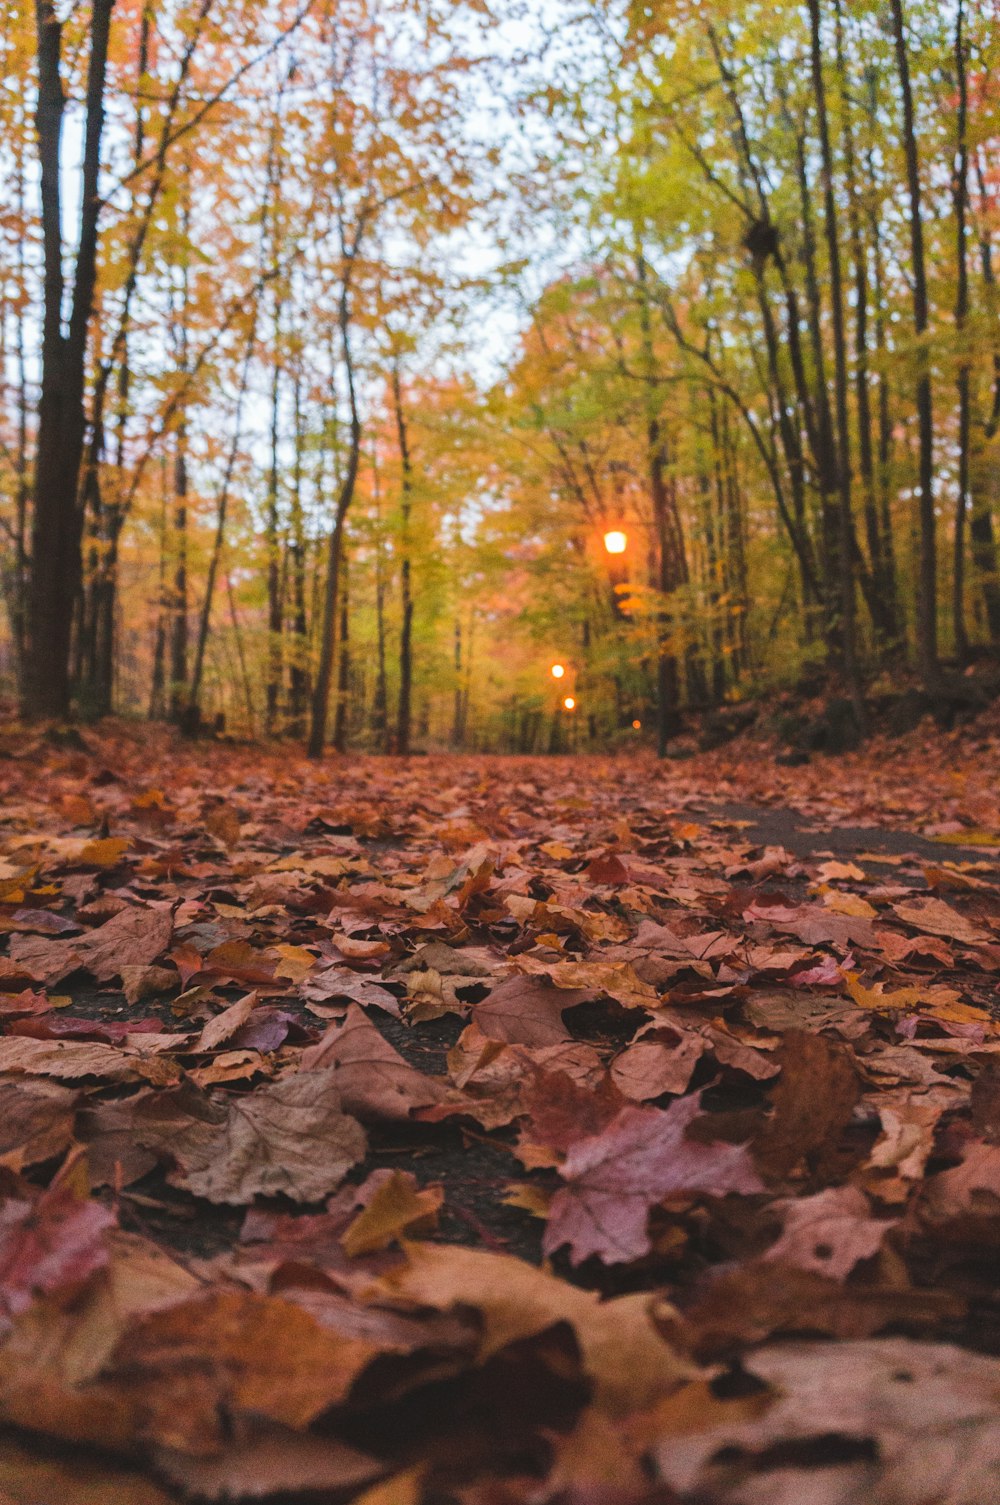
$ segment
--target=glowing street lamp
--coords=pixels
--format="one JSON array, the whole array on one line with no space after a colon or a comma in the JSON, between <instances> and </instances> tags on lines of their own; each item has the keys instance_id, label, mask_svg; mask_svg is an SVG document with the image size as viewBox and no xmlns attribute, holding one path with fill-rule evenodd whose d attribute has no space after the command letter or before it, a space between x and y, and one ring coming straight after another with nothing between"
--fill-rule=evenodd
<instances>
[{"instance_id":1,"label":"glowing street lamp","mask_svg":"<svg viewBox=\"0 0 1000 1505\"><path fill-rule=\"evenodd\" d=\"M627 534L623 531L615 529L605 532L603 541L607 553L611 555L621 555L625 553L628 542Z\"/></svg>"},{"instance_id":2,"label":"glowing street lamp","mask_svg":"<svg viewBox=\"0 0 1000 1505\"><path fill-rule=\"evenodd\" d=\"M572 696L566 696L563 700L562 704L564 709L569 712L572 712L576 707L576 699Z\"/></svg>"},{"instance_id":3,"label":"glowing street lamp","mask_svg":"<svg viewBox=\"0 0 1000 1505\"><path fill-rule=\"evenodd\" d=\"M554 679L560 680L566 675L566 670L564 665L558 662L551 665L551 674Z\"/></svg>"},{"instance_id":4,"label":"glowing street lamp","mask_svg":"<svg viewBox=\"0 0 1000 1505\"><path fill-rule=\"evenodd\" d=\"M632 728L637 731L640 730L642 725L641 720L635 718L632 723Z\"/></svg>"}]
</instances>

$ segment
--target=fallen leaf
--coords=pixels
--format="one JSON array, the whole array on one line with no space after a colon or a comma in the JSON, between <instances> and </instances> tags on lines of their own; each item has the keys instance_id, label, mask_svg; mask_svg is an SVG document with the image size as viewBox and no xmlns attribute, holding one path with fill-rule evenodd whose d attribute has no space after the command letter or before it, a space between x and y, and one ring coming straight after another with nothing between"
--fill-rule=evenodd
<instances>
[{"instance_id":1,"label":"fallen leaf","mask_svg":"<svg viewBox=\"0 0 1000 1505\"><path fill-rule=\"evenodd\" d=\"M814 1175L821 1180L836 1153L838 1137L849 1121L861 1090L850 1052L841 1044L799 1030L786 1031L780 1055L782 1071L772 1094L772 1115L754 1141L754 1160L765 1174L778 1180L787 1176L804 1161L810 1164Z\"/></svg>"},{"instance_id":2,"label":"fallen leaf","mask_svg":"<svg viewBox=\"0 0 1000 1505\"><path fill-rule=\"evenodd\" d=\"M990 935L975 925L943 900L929 896L893 904L893 911L901 919L918 930L927 931L950 940L972 945L991 940Z\"/></svg>"},{"instance_id":3,"label":"fallen leaf","mask_svg":"<svg viewBox=\"0 0 1000 1505\"><path fill-rule=\"evenodd\" d=\"M388 1296L441 1310L470 1306L481 1315L482 1327L477 1358L480 1364L505 1347L542 1332L559 1322L570 1322L581 1349L585 1365L594 1382L596 1405L611 1416L624 1416L650 1405L698 1372L694 1366L682 1358L658 1335L649 1298L637 1294L603 1301L593 1292L579 1289L512 1256L429 1243L406 1246L406 1263L381 1279L377 1287Z\"/></svg>"},{"instance_id":4,"label":"fallen leaf","mask_svg":"<svg viewBox=\"0 0 1000 1505\"><path fill-rule=\"evenodd\" d=\"M584 987L568 991L549 984L537 977L512 976L503 981L475 1006L474 1015L475 1021L486 1036L503 1042L542 1046L561 1043L571 1038L563 1022L563 1014L566 1009L592 1000L596 994Z\"/></svg>"},{"instance_id":5,"label":"fallen leaf","mask_svg":"<svg viewBox=\"0 0 1000 1505\"><path fill-rule=\"evenodd\" d=\"M765 1253L764 1258L815 1271L838 1280L845 1279L858 1262L875 1256L892 1222L873 1220L867 1198L853 1186L826 1189L810 1197L780 1201L773 1208L783 1216L784 1224L781 1236Z\"/></svg>"},{"instance_id":6,"label":"fallen leaf","mask_svg":"<svg viewBox=\"0 0 1000 1505\"><path fill-rule=\"evenodd\" d=\"M228 1103L225 1122L219 1126L193 1120L165 1145L179 1164L170 1181L212 1201L244 1206L256 1196L283 1194L297 1201L318 1201L341 1184L348 1171L365 1156L367 1144L361 1124L342 1110L335 1072L328 1070L303 1071L259 1087L247 1097L234 1096Z\"/></svg>"},{"instance_id":7,"label":"fallen leaf","mask_svg":"<svg viewBox=\"0 0 1000 1505\"><path fill-rule=\"evenodd\" d=\"M438 1212L444 1199L443 1189L439 1186L418 1189L415 1179L411 1174L395 1171L373 1172L382 1178L363 1209L345 1231L342 1238L343 1249L351 1258L386 1248L405 1235L411 1236L431 1230L435 1225Z\"/></svg>"},{"instance_id":8,"label":"fallen leaf","mask_svg":"<svg viewBox=\"0 0 1000 1505\"><path fill-rule=\"evenodd\" d=\"M677 1100L666 1111L645 1107L625 1107L602 1133L575 1144L559 1171L566 1184L554 1197L543 1243L546 1254L568 1245L573 1264L595 1255L610 1264L639 1259L651 1249L646 1224L650 1208L671 1195L724 1195L730 1192L750 1194L764 1189L745 1147L720 1143L706 1144L687 1139L684 1131L699 1113L701 1093Z\"/></svg>"},{"instance_id":9,"label":"fallen leaf","mask_svg":"<svg viewBox=\"0 0 1000 1505\"><path fill-rule=\"evenodd\" d=\"M408 1065L357 1006L351 1004L342 1023L331 1025L318 1043L302 1052L303 1071L325 1070L340 1096L345 1110L363 1119L407 1119L414 1109L425 1107L444 1100L445 1087Z\"/></svg>"}]
</instances>

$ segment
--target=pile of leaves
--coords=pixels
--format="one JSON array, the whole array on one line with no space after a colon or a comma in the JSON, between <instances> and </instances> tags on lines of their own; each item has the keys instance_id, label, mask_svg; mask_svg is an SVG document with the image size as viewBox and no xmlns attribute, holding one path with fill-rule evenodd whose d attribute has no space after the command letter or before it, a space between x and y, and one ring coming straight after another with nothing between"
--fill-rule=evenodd
<instances>
[{"instance_id":1,"label":"pile of leaves","mask_svg":"<svg viewBox=\"0 0 1000 1505\"><path fill-rule=\"evenodd\" d=\"M120 731L66 745L10 743L0 764L0 1424L0 1499L99 1501L362 1499L366 1505L588 1505L687 1502L919 1505L992 1499L1000 1453L1000 1317L994 1270L1000 1238L1000 811L989 773L997 750L970 752L964 782L929 748L922 782L910 752L904 800L880 751L783 772L785 803L823 822L810 832L788 817L781 842L758 811L724 804L763 776L715 754L701 765L575 760L376 759L309 765L283 753L189 748ZM877 824L864 845L841 828Z\"/></svg>"}]
</instances>

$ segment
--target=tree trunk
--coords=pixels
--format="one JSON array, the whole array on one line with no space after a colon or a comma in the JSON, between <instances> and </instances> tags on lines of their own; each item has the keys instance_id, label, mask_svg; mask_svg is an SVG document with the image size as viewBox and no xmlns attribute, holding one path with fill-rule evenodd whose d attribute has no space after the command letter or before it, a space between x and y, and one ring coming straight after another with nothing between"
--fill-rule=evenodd
<instances>
[{"instance_id":1,"label":"tree trunk","mask_svg":"<svg viewBox=\"0 0 1000 1505\"><path fill-rule=\"evenodd\" d=\"M297 366L294 389L295 457L292 491L291 544L292 643L289 690L290 735L297 738L303 735L308 693L309 663L308 620L306 598L306 544L302 498L302 466L304 439L301 399L301 369Z\"/></svg>"},{"instance_id":2,"label":"tree trunk","mask_svg":"<svg viewBox=\"0 0 1000 1505\"><path fill-rule=\"evenodd\" d=\"M841 639L845 680L859 732L864 732L866 719L856 638L854 555L848 398L848 379L839 237L833 182L833 168L822 58L822 42L819 0L809 0L812 77L820 137L825 232L827 243L831 315L834 345L834 382L836 425L836 470L838 507L837 562L840 589Z\"/></svg>"},{"instance_id":3,"label":"tree trunk","mask_svg":"<svg viewBox=\"0 0 1000 1505\"><path fill-rule=\"evenodd\" d=\"M858 460L864 504L865 529L873 588L866 598L877 640L884 646L894 644L899 632L896 605L896 588L892 554L884 536L875 481L875 453L871 399L868 342L869 312L868 270L859 203L859 191L852 113L852 103L844 52L841 0L835 0L835 36L849 237L852 271L854 318L854 385L857 416Z\"/></svg>"},{"instance_id":4,"label":"tree trunk","mask_svg":"<svg viewBox=\"0 0 1000 1505\"><path fill-rule=\"evenodd\" d=\"M981 430L982 441L970 482L972 493L972 509L970 526L973 560L983 599L990 638L994 644L1000 643L1000 571L993 519L993 502L997 492L996 463L990 452L1000 427L1000 349L994 348L992 400ZM994 293L996 284L991 241L985 228L981 231L979 247L983 281L990 294ZM984 205L987 201L987 184L981 158L977 152L975 162L978 192Z\"/></svg>"},{"instance_id":5,"label":"tree trunk","mask_svg":"<svg viewBox=\"0 0 1000 1505\"><path fill-rule=\"evenodd\" d=\"M919 162L905 22L901 0L890 0L893 33L903 112L903 139L906 167L913 288L912 299L914 328L919 346L916 393L919 439L919 568L917 598L917 646L920 671L926 689L932 693L938 682L936 521L933 494L933 417L931 377L928 352L922 348L928 325L928 302Z\"/></svg>"},{"instance_id":6,"label":"tree trunk","mask_svg":"<svg viewBox=\"0 0 1000 1505\"><path fill-rule=\"evenodd\" d=\"M413 610L410 525L412 500L412 468L405 414L403 409L398 361L393 366L392 387L401 469L401 530L400 537L401 557L400 578L401 600L401 623L399 649L399 693L397 717L396 750L402 756L408 755L410 750L412 710L412 642Z\"/></svg>"},{"instance_id":7,"label":"tree trunk","mask_svg":"<svg viewBox=\"0 0 1000 1505\"><path fill-rule=\"evenodd\" d=\"M337 699L335 708L333 745L336 752L341 755L346 752L349 722L350 656L349 614L349 582L347 566L345 560L342 566L342 588L340 592L340 625L338 651Z\"/></svg>"},{"instance_id":8,"label":"tree trunk","mask_svg":"<svg viewBox=\"0 0 1000 1505\"><path fill-rule=\"evenodd\" d=\"M77 599L82 577L82 517L77 501L86 427L84 404L86 361L95 287L100 203L98 194L106 67L113 0L92 0L80 201L80 227L69 329L63 334L64 275L61 224L61 134L65 102L61 74L62 29L52 0L36 0L38 91L36 117L39 157L44 269L44 303L32 535L32 571L29 604L29 638L23 709L29 717L63 717L70 708L71 604Z\"/></svg>"},{"instance_id":9,"label":"tree trunk","mask_svg":"<svg viewBox=\"0 0 1000 1505\"><path fill-rule=\"evenodd\" d=\"M958 407L958 468L953 550L952 618L955 653L960 661L967 659L969 647L965 619L965 556L969 495L971 411L970 406L970 367L964 345L969 303L967 240L969 155L967 134L968 102L967 64L964 31L964 0L957 0L954 50L958 88L955 161L952 185L956 236L956 290L954 314L956 338L959 344L956 384Z\"/></svg>"},{"instance_id":10,"label":"tree trunk","mask_svg":"<svg viewBox=\"0 0 1000 1505\"><path fill-rule=\"evenodd\" d=\"M270 441L270 462L268 478L266 525L268 626L265 726L267 735L273 736L276 726L282 675L282 644L283 612L279 534L279 436L281 367L277 348L280 337L280 303L276 303L275 318L275 346L271 393Z\"/></svg>"},{"instance_id":11,"label":"tree trunk","mask_svg":"<svg viewBox=\"0 0 1000 1505\"><path fill-rule=\"evenodd\" d=\"M386 593L384 543L382 528L380 483L376 453L373 449L373 487L375 506L375 591L377 656L375 688L372 707L372 726L380 745L384 750L388 721L388 694L387 687L385 599Z\"/></svg>"},{"instance_id":12,"label":"tree trunk","mask_svg":"<svg viewBox=\"0 0 1000 1505\"><path fill-rule=\"evenodd\" d=\"M170 676L169 713L171 721L178 723L182 720L187 691L188 663L188 576L187 559L188 537L188 483L186 426L183 422L177 430L174 472L174 502L173 525L174 569L172 586L169 642Z\"/></svg>"},{"instance_id":13,"label":"tree trunk","mask_svg":"<svg viewBox=\"0 0 1000 1505\"><path fill-rule=\"evenodd\" d=\"M462 743L462 702L463 698L462 681L462 638L460 617L456 614L453 631L453 657L455 680L453 703L453 717L451 737L452 746L458 748Z\"/></svg>"},{"instance_id":14,"label":"tree trunk","mask_svg":"<svg viewBox=\"0 0 1000 1505\"><path fill-rule=\"evenodd\" d=\"M348 460L335 508L334 523L329 539L318 667L312 700L310 729L307 751L309 758L321 758L324 748L335 653L340 576L345 520L355 492L360 457L361 429L350 340L349 261L342 285L338 320L347 381L350 415ZM355 243L355 255L359 246Z\"/></svg>"},{"instance_id":15,"label":"tree trunk","mask_svg":"<svg viewBox=\"0 0 1000 1505\"><path fill-rule=\"evenodd\" d=\"M242 431L242 415L248 384L250 366L255 342L256 322L254 318L243 361L233 425L233 432L217 504L216 527L199 618L192 674L184 715L185 729L192 735L198 732L201 721L200 701L205 657L211 622L211 615L218 575L225 539L228 505Z\"/></svg>"}]
</instances>

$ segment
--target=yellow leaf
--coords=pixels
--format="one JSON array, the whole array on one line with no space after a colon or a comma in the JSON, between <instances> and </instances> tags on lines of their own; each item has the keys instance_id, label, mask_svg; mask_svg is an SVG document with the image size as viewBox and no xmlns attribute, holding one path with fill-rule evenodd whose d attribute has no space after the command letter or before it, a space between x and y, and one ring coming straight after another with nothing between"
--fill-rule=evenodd
<instances>
[{"instance_id":1,"label":"yellow leaf","mask_svg":"<svg viewBox=\"0 0 1000 1505\"><path fill-rule=\"evenodd\" d=\"M300 982L314 967L316 963L315 955L303 947L287 944L280 944L271 948L282 958L274 970L276 977L288 979L295 983Z\"/></svg>"},{"instance_id":2,"label":"yellow leaf","mask_svg":"<svg viewBox=\"0 0 1000 1505\"><path fill-rule=\"evenodd\" d=\"M132 845L131 839L123 837L108 837L86 843L78 854L75 860L79 865L91 866L101 868L112 868Z\"/></svg>"},{"instance_id":3,"label":"yellow leaf","mask_svg":"<svg viewBox=\"0 0 1000 1505\"><path fill-rule=\"evenodd\" d=\"M831 891L824 896L824 906L835 913L858 918L871 918L877 915L876 908L858 895Z\"/></svg>"},{"instance_id":4,"label":"yellow leaf","mask_svg":"<svg viewBox=\"0 0 1000 1505\"><path fill-rule=\"evenodd\" d=\"M349 1258L382 1250L403 1235L423 1232L434 1226L444 1195L440 1185L417 1190L410 1176L404 1173L395 1172L379 1187L372 1199L351 1224L342 1237L342 1245Z\"/></svg>"},{"instance_id":5,"label":"yellow leaf","mask_svg":"<svg viewBox=\"0 0 1000 1505\"><path fill-rule=\"evenodd\" d=\"M938 985L929 984L923 987L904 987L889 993L864 987L855 973L847 979L847 990L859 1007L873 1011L892 1010L917 1011L946 1022L982 1024L995 1033L995 1026L987 1013L971 1005L963 1003L957 990Z\"/></svg>"},{"instance_id":6,"label":"yellow leaf","mask_svg":"<svg viewBox=\"0 0 1000 1505\"><path fill-rule=\"evenodd\" d=\"M552 1195L533 1183L511 1183L508 1187L506 1195L501 1199L504 1204L530 1212L533 1216L544 1219L548 1216Z\"/></svg>"},{"instance_id":7,"label":"yellow leaf","mask_svg":"<svg viewBox=\"0 0 1000 1505\"><path fill-rule=\"evenodd\" d=\"M384 1481L375 1485L354 1499L353 1505L418 1505L422 1495L421 1481L425 1470L425 1465L418 1465L399 1473Z\"/></svg>"}]
</instances>

